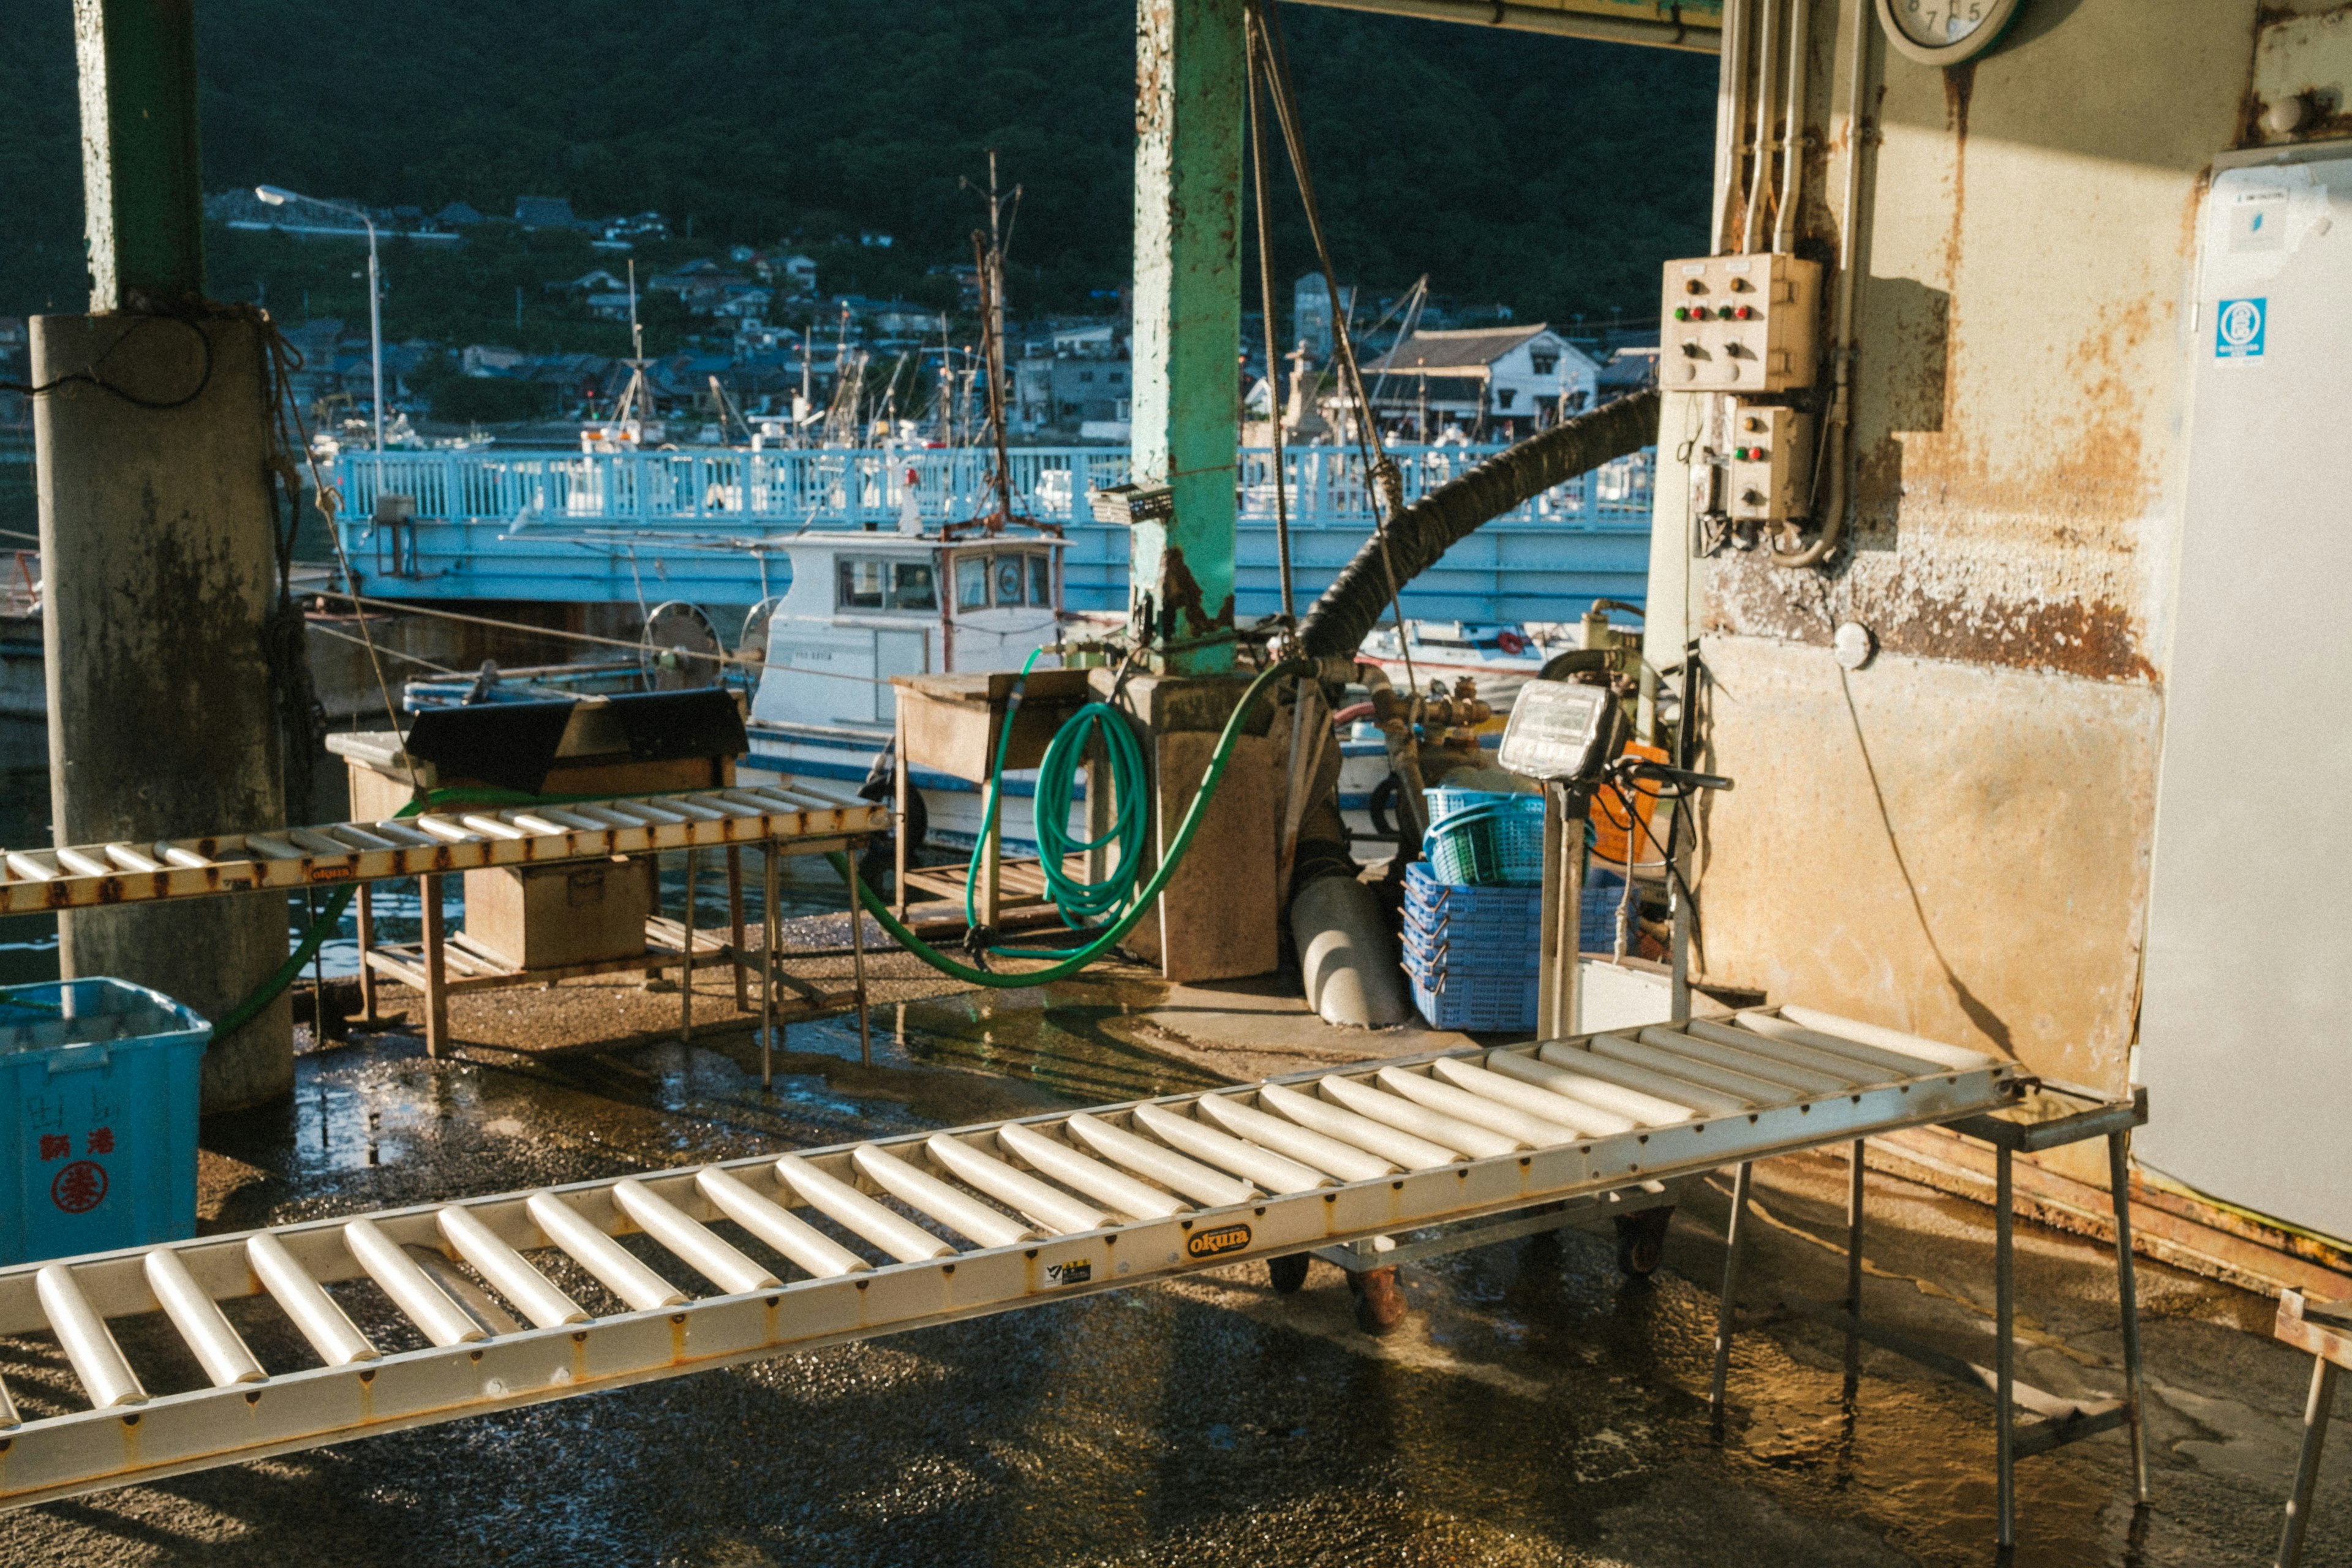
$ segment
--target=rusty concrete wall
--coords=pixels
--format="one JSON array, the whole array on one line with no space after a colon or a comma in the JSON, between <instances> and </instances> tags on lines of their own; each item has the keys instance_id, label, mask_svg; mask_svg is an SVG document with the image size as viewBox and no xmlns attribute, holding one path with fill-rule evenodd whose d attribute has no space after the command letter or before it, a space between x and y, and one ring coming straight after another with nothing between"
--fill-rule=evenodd
<instances>
[{"instance_id":1,"label":"rusty concrete wall","mask_svg":"<svg viewBox=\"0 0 2352 1568\"><path fill-rule=\"evenodd\" d=\"M2279 18L2252 0L2058 0L2028 6L2011 39L1972 66L1931 70L1885 50L1857 378L1855 534L1831 571L1782 572L1753 553L1688 563L1688 526L1675 474L1662 471L1653 575L1653 657L1699 631L1719 683L1714 763L1740 784L1709 809L1704 891L1706 973L1958 1040L2005 1047L2050 1075L2115 1089L2126 1080L2135 1014L2173 546L2179 516L2194 223L2215 156L2254 137L2252 79L2259 29ZM1853 141L1832 76L1860 8L1825 5L1811 47L1816 153L1804 249L1832 256L1830 196ZM1844 621L1869 626L1884 652L1869 668L1842 677L1826 647Z\"/></svg>"}]
</instances>

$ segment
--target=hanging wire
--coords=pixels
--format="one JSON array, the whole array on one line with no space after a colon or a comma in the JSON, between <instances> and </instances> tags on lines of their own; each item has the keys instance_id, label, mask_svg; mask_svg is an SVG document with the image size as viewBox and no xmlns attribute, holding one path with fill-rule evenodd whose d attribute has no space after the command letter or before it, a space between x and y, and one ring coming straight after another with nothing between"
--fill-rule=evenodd
<instances>
[{"instance_id":1,"label":"hanging wire","mask_svg":"<svg viewBox=\"0 0 2352 1568\"><path fill-rule=\"evenodd\" d=\"M1266 360L1267 412L1270 428L1282 621L1287 629L1297 627L1291 543L1287 521L1284 434L1285 411L1281 400L1276 285L1271 228L1271 176L1263 132L1261 100L1263 73L1257 48L1246 48L1248 115Z\"/></svg>"},{"instance_id":2,"label":"hanging wire","mask_svg":"<svg viewBox=\"0 0 2352 1568\"><path fill-rule=\"evenodd\" d=\"M1389 523L1402 504L1402 477L1394 461L1386 454L1360 371L1331 254L1320 218L1277 15L1261 0L1247 0L1245 10L1249 40L1260 58L1331 306L1335 355L1341 375L1343 393L1355 409L1359 449L1374 500L1375 536L1380 543L1398 639L1410 687L1419 695L1391 547Z\"/></svg>"}]
</instances>

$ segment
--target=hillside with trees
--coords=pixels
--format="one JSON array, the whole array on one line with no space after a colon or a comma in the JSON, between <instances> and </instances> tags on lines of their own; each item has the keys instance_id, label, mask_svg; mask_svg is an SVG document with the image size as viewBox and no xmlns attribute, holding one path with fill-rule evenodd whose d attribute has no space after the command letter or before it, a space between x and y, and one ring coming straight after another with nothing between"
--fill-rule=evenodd
<instances>
[{"instance_id":1,"label":"hillside with trees","mask_svg":"<svg viewBox=\"0 0 2352 1568\"><path fill-rule=\"evenodd\" d=\"M927 266L966 259L980 205L959 183L982 173L988 146L1026 191L1013 247L1016 310L1077 310L1127 281L1131 221L1133 15L1116 0L723 0L654 9L616 0L399 0L321 9L308 0L241 0L198 8L207 190L270 183L383 206L461 202L502 216L520 195L567 196L580 213L663 212L687 251L740 244L828 247L826 292L919 293ZM1293 5L1282 8L1327 218L1342 270L1376 293L1399 290L1422 272L1458 300L1509 300L1523 319L1645 310L1661 259L1703 246L1715 72L1706 58ZM0 315L79 308L85 297L71 9L65 0L25 0L0 62ZM394 268L387 331L442 335L418 314L432 296L487 333L513 312L517 268L557 279L571 254L519 263L484 252ZM256 245L215 234L212 291L247 300L265 282ZM341 258L318 263L318 312L364 317L363 293ZM1278 236L1286 277L1309 257L1287 184ZM861 229L892 233L889 251L856 246ZM294 307L281 280L269 302L283 314Z\"/></svg>"}]
</instances>

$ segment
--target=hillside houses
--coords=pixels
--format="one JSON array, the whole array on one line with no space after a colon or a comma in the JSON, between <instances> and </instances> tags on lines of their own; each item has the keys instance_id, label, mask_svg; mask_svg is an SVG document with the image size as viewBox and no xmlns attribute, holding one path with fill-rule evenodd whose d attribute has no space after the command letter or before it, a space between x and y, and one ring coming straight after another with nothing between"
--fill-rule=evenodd
<instances>
[{"instance_id":1,"label":"hillside houses","mask_svg":"<svg viewBox=\"0 0 2352 1568\"><path fill-rule=\"evenodd\" d=\"M1384 423L1429 440L1449 426L1496 438L1514 439L1592 405L1602 365L1544 323L1531 325L1416 331L1365 367L1377 413Z\"/></svg>"}]
</instances>

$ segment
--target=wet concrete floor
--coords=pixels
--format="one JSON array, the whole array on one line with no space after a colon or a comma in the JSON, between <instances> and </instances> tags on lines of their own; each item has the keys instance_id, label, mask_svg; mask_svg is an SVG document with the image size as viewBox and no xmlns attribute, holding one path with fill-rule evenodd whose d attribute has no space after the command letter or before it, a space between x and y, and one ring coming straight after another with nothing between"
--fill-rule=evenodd
<instances>
[{"instance_id":1,"label":"wet concrete floor","mask_svg":"<svg viewBox=\"0 0 2352 1568\"><path fill-rule=\"evenodd\" d=\"M1357 1331L1340 1273L1318 1263L1301 1294L1276 1296L1257 1265L128 1489L0 1518L0 1563L11 1564L1939 1564L1990 1562L1992 1429L1983 1403L1873 1351L1845 1399L1840 1340L1773 1309L1780 1292L1839 1293L1843 1164L1801 1157L1759 1167L1760 1211L1726 1428L1711 1429L1705 1396L1725 1199L1710 1189L1681 1213L1654 1278L1627 1279L1606 1236L1570 1230L1406 1267L1407 1325L1379 1341ZM1201 1086L1207 1071L1104 1027L1106 997L1090 984L1007 1008L958 994L883 1009L870 1069L846 1020L796 1028L771 1094L742 1037L543 1061L503 1053L436 1063L401 1034L305 1053L291 1106L206 1124L205 1228L231 1229ZM2151 1264L2141 1272L2149 1347L2157 1503L2136 1512L2124 1437L2112 1434L2021 1464L2021 1564L2235 1564L2270 1562L2308 1365L2266 1339L2267 1302ZM1989 1362L1990 1216L1977 1206L1874 1173L1869 1312ZM2110 1252L2021 1223L2021 1377L2067 1394L2120 1384ZM51 1344L0 1340L0 1371L28 1406L55 1409L72 1384ZM2352 1562L2352 1466L2338 1457L2324 1480L2310 1563ZM165 1340L126 1324L126 1346L156 1387L194 1385ZM256 1316L245 1324L270 1365L301 1364L299 1342Z\"/></svg>"}]
</instances>

